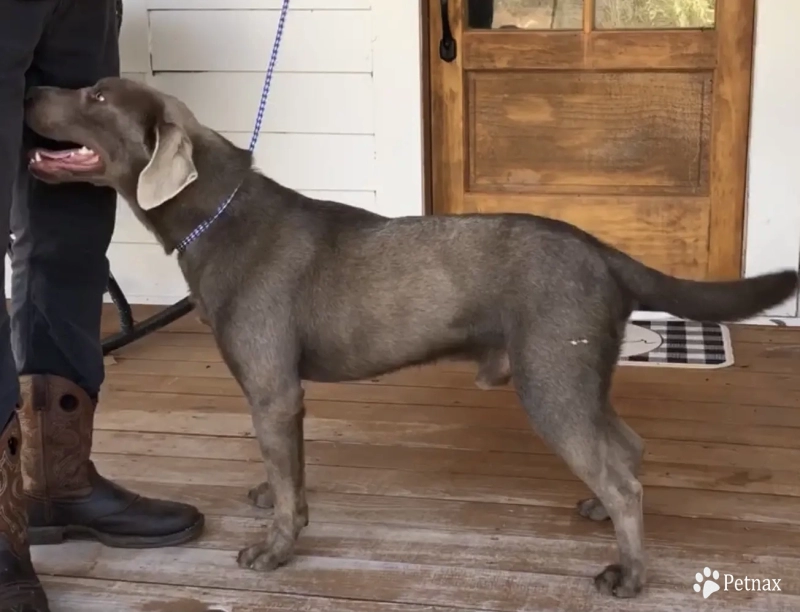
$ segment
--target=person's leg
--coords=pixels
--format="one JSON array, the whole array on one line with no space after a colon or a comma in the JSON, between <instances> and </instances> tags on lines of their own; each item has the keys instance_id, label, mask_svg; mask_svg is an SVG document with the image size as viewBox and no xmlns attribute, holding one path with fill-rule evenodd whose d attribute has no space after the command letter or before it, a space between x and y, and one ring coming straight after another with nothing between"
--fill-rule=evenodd
<instances>
[{"instance_id":1,"label":"person's leg","mask_svg":"<svg viewBox=\"0 0 800 612\"><path fill-rule=\"evenodd\" d=\"M33 543L57 542L72 534L89 535L113 546L155 546L179 544L195 537L202 531L203 517L192 506L142 498L101 477L90 460L94 414L104 375L100 325L103 298L109 277L107 253L114 227L117 197L113 190L84 184L49 185L36 180L23 168L19 174L10 223L15 237L12 253L12 343L20 378L22 400L23 468L30 523L30 538ZM116 0L97 0L88 4L77 0L60 0L45 30L28 74L27 84L78 88L119 73ZM26 148L38 143L39 138L26 129L24 136Z\"/></svg>"},{"instance_id":2,"label":"person's leg","mask_svg":"<svg viewBox=\"0 0 800 612\"><path fill-rule=\"evenodd\" d=\"M0 270L0 288L2 292L2 306L0 310L0 481L3 485L0 489L0 611L19 610L25 612L48 612L47 600L32 566L27 533L26 503L22 492L21 449L21 434L16 409L19 398L19 386L10 341L10 327L5 295L5 265ZM9 218L14 184L20 160L23 120L23 105L26 71L33 58L34 50L41 35L47 15L52 9L56 1L25 2L15 1L0 2L0 243L5 253L9 237Z\"/></svg>"}]
</instances>

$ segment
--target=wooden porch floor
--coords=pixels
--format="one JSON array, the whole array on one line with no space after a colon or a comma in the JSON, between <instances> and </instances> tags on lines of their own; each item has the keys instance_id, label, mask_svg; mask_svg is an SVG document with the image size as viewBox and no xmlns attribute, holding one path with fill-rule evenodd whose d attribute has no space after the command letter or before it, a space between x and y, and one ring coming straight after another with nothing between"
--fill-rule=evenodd
<instances>
[{"instance_id":1,"label":"wooden porch floor","mask_svg":"<svg viewBox=\"0 0 800 612\"><path fill-rule=\"evenodd\" d=\"M247 505L246 490L264 478L246 404L204 329L190 317L121 351L109 369L107 387L97 419L95 459L103 473L143 493L195 503L208 515L208 528L202 540L184 547L156 550L113 550L89 542L34 548L34 558L56 612L451 612L468 610L573 612L758 611L800 611L800 330L734 328L736 367L715 372L624 367L618 373L615 391L617 409L648 442L643 475L649 569L648 588L637 600L618 601L595 594L590 576L617 558L611 524L594 524L577 516L573 504L588 492L530 430L512 391L478 391L468 370L458 364L398 373L378 382L308 385L306 436L311 523L300 539L295 562L272 574L260 574L236 568L236 551L259 535L268 514ZM781 593L721 591L704 600L692 590L695 573L706 567L737 577L780 579Z\"/></svg>"}]
</instances>

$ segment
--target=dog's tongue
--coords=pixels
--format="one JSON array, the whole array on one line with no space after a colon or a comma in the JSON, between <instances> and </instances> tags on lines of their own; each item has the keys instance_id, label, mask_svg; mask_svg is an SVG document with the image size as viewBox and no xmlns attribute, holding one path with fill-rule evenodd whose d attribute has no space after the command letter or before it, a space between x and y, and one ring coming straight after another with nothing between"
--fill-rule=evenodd
<instances>
[{"instance_id":1,"label":"dog's tongue","mask_svg":"<svg viewBox=\"0 0 800 612\"><path fill-rule=\"evenodd\" d=\"M55 165L66 167L79 167L94 166L99 163L99 156L93 151L85 147L62 150L37 149L32 152L31 161L32 164Z\"/></svg>"}]
</instances>

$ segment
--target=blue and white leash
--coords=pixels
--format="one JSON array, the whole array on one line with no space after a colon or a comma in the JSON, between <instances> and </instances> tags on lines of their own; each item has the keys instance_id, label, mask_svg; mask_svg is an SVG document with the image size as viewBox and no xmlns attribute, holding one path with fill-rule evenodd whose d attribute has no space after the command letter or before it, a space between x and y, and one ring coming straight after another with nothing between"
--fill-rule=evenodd
<instances>
[{"instance_id":1,"label":"blue and white leash","mask_svg":"<svg viewBox=\"0 0 800 612\"><path fill-rule=\"evenodd\" d=\"M283 35L286 18L288 11L290 0L283 0L279 21L271 55L265 78L253 133L249 147L250 153L254 151L261 129L274 69ZM212 217L204 221L198 226L175 247L181 254L188 246L192 242L208 229L225 211L235 196L241 186L241 183L221 205Z\"/></svg>"}]
</instances>

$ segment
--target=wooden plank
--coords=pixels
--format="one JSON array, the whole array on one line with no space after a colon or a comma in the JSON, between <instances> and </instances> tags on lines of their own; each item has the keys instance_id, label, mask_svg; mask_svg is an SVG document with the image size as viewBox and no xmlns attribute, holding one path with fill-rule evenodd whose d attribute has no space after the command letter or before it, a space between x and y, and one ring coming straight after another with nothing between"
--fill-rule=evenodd
<instances>
[{"instance_id":1,"label":"wooden plank","mask_svg":"<svg viewBox=\"0 0 800 612\"><path fill-rule=\"evenodd\" d=\"M187 340L177 332L164 340L150 336L115 352L115 358L120 361L127 360L144 360L158 362L191 362L211 365L210 372L218 372L216 364L222 364L221 355L211 339L206 342L196 334L191 334ZM779 374L792 374L796 372L800 361L800 345L773 346L743 343L737 343L734 350L735 360L734 371L745 370L752 372ZM438 377L433 376L428 366L386 375L387 380L391 380L395 384L404 384L412 379L410 372L415 373L414 380L417 386L437 386ZM471 379L478 373L475 363L453 361L436 364L436 373L460 372L470 376L470 386L475 386ZM634 366L624 366L628 369Z\"/></svg>"},{"instance_id":2,"label":"wooden plank","mask_svg":"<svg viewBox=\"0 0 800 612\"><path fill-rule=\"evenodd\" d=\"M448 388L430 388L357 382L353 383L305 383L306 399L445 406L460 405L481 407L508 408L521 406L517 396L512 391ZM751 387L724 385L718 386L677 384L671 381L652 383L640 383L634 380L614 384L611 397L616 398L712 403L727 402L750 406L772 406L797 407L800 403L800 389L791 388ZM190 395L215 395L238 397L243 394L234 379L205 377L182 378L174 376L127 373L109 368L105 388L109 391L151 391L155 393L182 393Z\"/></svg>"},{"instance_id":3,"label":"wooden plank","mask_svg":"<svg viewBox=\"0 0 800 612\"><path fill-rule=\"evenodd\" d=\"M294 190L375 190L374 137L370 135L314 134L280 133L259 140L255 150L255 166L273 179ZM225 136L238 146L246 148L251 138L251 132L224 132Z\"/></svg>"},{"instance_id":4,"label":"wooden plank","mask_svg":"<svg viewBox=\"0 0 800 612\"><path fill-rule=\"evenodd\" d=\"M698 277L698 262L705 262L707 250L707 239L702 228L707 228L710 208L708 197L647 197L594 195L519 194L482 192L464 193L461 213L494 213L511 212L532 214L560 220L572 224L630 254L638 259L667 273L690 278Z\"/></svg>"},{"instance_id":5,"label":"wooden plank","mask_svg":"<svg viewBox=\"0 0 800 612\"><path fill-rule=\"evenodd\" d=\"M523 505L412 497L394 497L309 491L311 523L355 524L363 528L387 526L463 533L517 536L542 536L564 541L571 539L615 542L614 529L578 517L574 505L568 507ZM746 550L754 555L769 554L796 557L800 540L800 527L778 521L746 520L741 515L730 521L730 509L715 516L715 511L731 500L704 492L686 495L679 489L672 493L675 506L689 511L681 515L672 515L661 507L646 515L646 538L654 544L706 551ZM213 522L214 517L224 517L225 522L243 519L268 520L269 513L252 506L246 498L246 489L211 485L141 481L121 481L144 495L194 504ZM730 537L732 527L737 530L737 538ZM749 503L743 512L750 512Z\"/></svg>"},{"instance_id":6,"label":"wooden plank","mask_svg":"<svg viewBox=\"0 0 800 612\"><path fill-rule=\"evenodd\" d=\"M451 500L510 505L550 507L574 510L576 502L592 495L584 485L576 480L561 480L488 476L469 474L449 474L446 478L434 473L331 466L307 465L306 480L309 492L404 498ZM687 517L698 517L800 525L793 503L787 503L789 498L774 494L748 491L765 488L758 483L739 485L733 477L719 485L727 490L659 486L668 476L654 473L653 486L646 485L644 500L645 513ZM143 456L102 455L97 457L97 464L107 477L128 483L135 488L155 480L176 487L183 485L208 485L228 488L217 491L218 496L244 495L246 490L263 480L265 472L263 465L253 462L170 458L168 464L158 458ZM696 474L696 483L706 487L711 477Z\"/></svg>"},{"instance_id":7,"label":"wooden plank","mask_svg":"<svg viewBox=\"0 0 800 612\"><path fill-rule=\"evenodd\" d=\"M159 298L177 301L187 294L188 289L175 257L166 255L162 247L156 243L144 244L114 242L110 245L107 254L115 278L125 293L127 299L136 303L149 303L156 302ZM152 270L158 270L158 274L152 274Z\"/></svg>"},{"instance_id":8,"label":"wooden plank","mask_svg":"<svg viewBox=\"0 0 800 612\"><path fill-rule=\"evenodd\" d=\"M751 370L747 368L727 368L715 370L683 369L679 375L665 368L646 368L635 366L621 366L616 370L614 386L616 392L624 395L626 387L633 384L652 385L675 383L679 377L681 386L703 386L710 382L724 386L741 388L776 389L788 391L800 390L800 380L790 372L778 373ZM417 369L406 369L374 379L359 381L359 384L384 384L410 386L423 386L431 388L475 389L475 372L470 370L458 371L430 367ZM172 362L177 376L209 376L221 378L231 378L224 363ZM157 374L161 363L141 360L126 361L122 358L120 371L144 374ZM490 392L514 392L511 384L491 390ZM796 373L800 361L789 359L789 364L794 363ZM159 373L167 373L171 369L166 365Z\"/></svg>"},{"instance_id":9,"label":"wooden plank","mask_svg":"<svg viewBox=\"0 0 800 612\"><path fill-rule=\"evenodd\" d=\"M604 563L610 552L609 542L595 539L577 540L567 544L557 539L531 536L476 534L470 535L459 532L401 529L380 526L363 528L350 524L323 523L309 525L298 543L297 555L300 559L297 565L322 559L333 560L337 558L356 559L370 562L451 567L458 566L478 570L484 567L493 567L493 571L550 573L580 576L590 574L593 566ZM203 540L188 547L201 549L200 555L213 551L234 551L263 534L263 522L251 519L223 520L212 517L208 527L208 534ZM696 550L673 547L655 546L652 583L681 585L686 579L681 563L690 563ZM796 561L791 569L793 557L784 558L770 554L761 556L758 569L766 575L781 575L788 584L798 571ZM732 567L734 562L742 562L742 553L709 551L707 562Z\"/></svg>"},{"instance_id":10,"label":"wooden plank","mask_svg":"<svg viewBox=\"0 0 800 612\"><path fill-rule=\"evenodd\" d=\"M682 385L704 385L711 381L721 385L750 388L779 388L785 390L800 390L800 379L791 372L775 373L768 371L754 371L750 368L737 366L711 370L683 368L678 376L675 370L664 368L645 368L637 366L621 366L615 373L616 385L621 386L631 383L658 384L675 382L679 376ZM477 371L474 364L462 365L458 362L407 368L371 379L364 379L353 383L476 390L475 379ZM201 377L233 379L227 367L218 357L209 361L129 359L123 354L116 358L113 372L152 375L172 375L190 378ZM800 350L790 353L785 362L787 367L794 365L795 373L800 365ZM489 393L513 392L513 385L506 385L489 391Z\"/></svg>"},{"instance_id":11,"label":"wooden plank","mask_svg":"<svg viewBox=\"0 0 800 612\"><path fill-rule=\"evenodd\" d=\"M430 77L430 134L431 144L430 177L432 189L432 211L436 214L460 211L465 187L465 169L466 141L464 130L466 111L465 81L463 72L465 56L463 42L465 9L461 2L450 2L449 7L449 22L457 46L455 59L449 63L440 58L439 49L443 28L440 3L429 2L428 36L431 51L429 59Z\"/></svg>"},{"instance_id":12,"label":"wooden plank","mask_svg":"<svg viewBox=\"0 0 800 612\"><path fill-rule=\"evenodd\" d=\"M204 537L179 548L122 551L87 542L34 548L34 561L49 592L54 612L191 612L457 612L537 610L670 612L685 609L695 571L706 563L723 572L781 578L782 594L729 592L701 604L703 612L786 612L800 608L800 521L795 510L800 478L792 468L800 457L800 404L793 399L792 365L800 352L790 330L732 331L746 358L732 369L713 373L690 372L628 369L617 393L619 410L648 443L642 472L649 582L643 595L627 602L601 596L592 589L591 576L617 556L612 526L579 519L573 504L589 493L535 435L509 390L484 392L471 388L474 366L460 363L415 369L359 384L310 386L305 433L311 523L298 541L296 558L286 567L269 575L241 570L235 564L236 550L261 537L270 513L250 506L245 491L265 477L246 402L226 371L206 330L187 317L168 332L157 333L120 352L118 363L108 367L108 384L97 416L93 456L101 473L142 494L194 503L208 516Z\"/></svg>"},{"instance_id":13,"label":"wooden plank","mask_svg":"<svg viewBox=\"0 0 800 612\"><path fill-rule=\"evenodd\" d=\"M657 196L658 211L664 214L670 205L664 196L708 196L708 153L710 134L710 96L712 72L678 71L663 72L577 71L539 72L534 79L529 72L483 71L468 73L469 93L468 99L469 177L467 191L500 194L574 194L578 195ZM529 204L528 212L536 213L535 203Z\"/></svg>"},{"instance_id":14,"label":"wooden plank","mask_svg":"<svg viewBox=\"0 0 800 612\"><path fill-rule=\"evenodd\" d=\"M121 196L118 198L114 232L112 239L112 244L119 243L148 244L158 245L158 241L153 235L135 216L130 206ZM116 265L112 262L112 270L116 275Z\"/></svg>"},{"instance_id":15,"label":"wooden plank","mask_svg":"<svg viewBox=\"0 0 800 612\"><path fill-rule=\"evenodd\" d=\"M206 10L213 9L236 10L273 10L281 8L282 0L145 0L148 10ZM290 8L297 10L317 10L321 9L336 10L369 10L373 0L292 0Z\"/></svg>"},{"instance_id":16,"label":"wooden plank","mask_svg":"<svg viewBox=\"0 0 800 612\"><path fill-rule=\"evenodd\" d=\"M708 272L711 279L740 278L742 265L747 166L747 154L749 127L755 14L755 0L718 0L716 8L716 54L719 59L714 78L712 105L711 195L712 202L709 238Z\"/></svg>"},{"instance_id":17,"label":"wooden plank","mask_svg":"<svg viewBox=\"0 0 800 612\"><path fill-rule=\"evenodd\" d=\"M676 70L684 69L709 70L716 66L716 30L661 31L657 30L614 32L593 31L587 35L582 31L553 31L511 30L495 31L467 30L463 35L464 69L468 71L489 70Z\"/></svg>"},{"instance_id":18,"label":"wooden plank","mask_svg":"<svg viewBox=\"0 0 800 612\"><path fill-rule=\"evenodd\" d=\"M741 325L730 330L733 338L734 364L728 368L703 371L689 368L681 370L681 375L689 373L693 376L705 372L707 379L720 373L745 372L755 372L772 375L795 374L800 366L800 334L790 328L784 328L784 335L773 336L775 342L747 342L749 338L758 338L760 329L756 328L751 336L747 331L750 326ZM161 349L170 355L170 360L178 360L216 361L218 357L202 360L203 356L219 354L214 342L207 342L208 348L197 338L191 340L175 337L175 343L171 342L171 337L158 347L148 346L146 352L148 358L159 359ZM637 372L642 375L665 379L675 376L676 371L667 371L663 368L652 368L649 375L640 367L621 363L617 374L633 375ZM438 370L444 372L457 371L474 376L477 372L476 363L464 361L444 361L434 365ZM403 370L390 375L392 381L401 380L409 370ZM144 358L144 353L125 355L134 358ZM422 373L429 372L428 365L418 370ZM428 376L419 376L420 385ZM171 344L182 344L184 348L180 348Z\"/></svg>"},{"instance_id":19,"label":"wooden plank","mask_svg":"<svg viewBox=\"0 0 800 612\"><path fill-rule=\"evenodd\" d=\"M422 26L423 3L375 1L369 14L372 33L372 94L368 99L374 106L374 123L375 156L377 172L376 187L378 206L385 215L392 217L419 215L424 214L424 177L428 153L424 151L423 106L426 100L423 93L422 41L426 36Z\"/></svg>"},{"instance_id":20,"label":"wooden plank","mask_svg":"<svg viewBox=\"0 0 800 612\"><path fill-rule=\"evenodd\" d=\"M400 404L457 405L467 405L489 407L508 407L517 406L518 402L513 394L452 389L436 390L408 387L396 387L379 385L314 383L306 386L306 398ZM159 376L121 373L109 367L104 387L107 392L126 391L142 391L176 393L191 395L242 397L241 390L233 379L228 379L201 377L186 379L174 376Z\"/></svg>"},{"instance_id":21,"label":"wooden plank","mask_svg":"<svg viewBox=\"0 0 800 612\"><path fill-rule=\"evenodd\" d=\"M250 409L244 397L162 394L132 391L104 392L98 414L98 426L113 429L113 425L157 432L171 431L168 427L213 427L219 435L245 435L231 432L250 431ZM649 439L664 439L673 432L669 422L676 421L675 427L694 432L697 439L720 437L713 431L724 423L731 436L736 431L741 432L737 439L750 444L777 431L800 427L800 411L790 407L752 406L722 403L689 403L655 400L635 400L620 398L614 406L624 419L639 418L644 422L665 423L662 431L656 426L642 425L650 431ZM468 425L481 428L516 429L531 429L525 412L516 407L508 410L462 405L438 406L406 404L400 410L385 404L367 402L330 401L323 399L305 401L308 418L372 422ZM792 440L781 436L771 438L774 447L779 440ZM204 433L180 428L183 433Z\"/></svg>"},{"instance_id":22,"label":"wooden plank","mask_svg":"<svg viewBox=\"0 0 800 612\"><path fill-rule=\"evenodd\" d=\"M346 438L334 441L318 433L311 421L306 428L312 431L306 439L307 465L318 466L391 470L450 475L455 474L570 481L578 481L561 459L553 455L538 440L516 451L512 445L506 453L495 448L467 447L445 443L427 445L408 443L400 436L382 435L360 442ZM717 445L705 450L698 444L663 443L648 444L641 476L642 483L647 486L761 493L791 496L800 496L800 476L779 467L797 464L797 449L752 449L745 453L730 445ZM161 434L150 434L98 431L95 443L95 454L127 455L225 461L245 461L256 464L260 472L261 459L257 443L251 439Z\"/></svg>"},{"instance_id":23,"label":"wooden plank","mask_svg":"<svg viewBox=\"0 0 800 612\"><path fill-rule=\"evenodd\" d=\"M130 207L124 200L120 199L118 202L114 233L111 244L127 243L132 244L159 244L156 239L135 216ZM330 200L343 203L377 212L375 190L329 190L299 189L298 191L308 197L323 200ZM125 265L124 259L111 265L115 274L119 265ZM109 323L105 327L119 326L118 319L113 322ZM133 346L142 346L139 341ZM140 284L146 285L141 281L147 279L139 279ZM11 273L7 271L7 275Z\"/></svg>"},{"instance_id":24,"label":"wooden plank","mask_svg":"<svg viewBox=\"0 0 800 612\"><path fill-rule=\"evenodd\" d=\"M307 197L319 200L335 201L377 212L379 212L376 203L376 195L374 190L357 190L359 191L347 190L315 189L299 189L298 191Z\"/></svg>"},{"instance_id":25,"label":"wooden plank","mask_svg":"<svg viewBox=\"0 0 800 612\"><path fill-rule=\"evenodd\" d=\"M577 565L574 553L586 549L588 556L612 549L615 539L612 529L599 529L589 521L573 520L563 514L543 513L536 514L543 521L533 530L525 530L526 519L519 528L492 529L490 522L474 529L457 523L452 526L437 527L438 521L432 521L431 526L387 525L349 521L313 520L303 532L298 553L305 556L349 557L368 558L385 561L446 565L459 564L477 568L482 566L509 571L533 571L550 573L540 565L548 560L563 564L566 574ZM738 557L742 552L771 558L798 559L798 549L790 546L800 538L800 531L786 531L787 541L779 536L775 526L747 522L745 541L733 546L729 531L722 532L728 525L699 520L709 530L697 528L700 540L685 541L685 530L691 527L693 519L653 516L648 518L647 545L653 556L696 556L699 550L715 558ZM263 533L265 522L262 518L209 515L203 537L185 547L218 550L235 550L256 539ZM554 545L568 548L564 556L554 549ZM498 549L509 552L507 556L496 554ZM540 555L530 554L530 549L539 549ZM437 547L443 548L443 554L436 556Z\"/></svg>"},{"instance_id":26,"label":"wooden plank","mask_svg":"<svg viewBox=\"0 0 800 612\"><path fill-rule=\"evenodd\" d=\"M252 592L230 589L130 582L129 576L122 580L72 578L61 576L42 576L41 579L50 600L53 612L166 612L440 612L455 612L455 608L437 606L435 607L370 601L289 595L282 593L272 593L266 598L262 592Z\"/></svg>"},{"instance_id":27,"label":"wooden plank","mask_svg":"<svg viewBox=\"0 0 800 612\"><path fill-rule=\"evenodd\" d=\"M350 524L323 523L309 526L298 543L297 555L301 557L354 558L373 562L452 567L456 566L474 569L490 568L494 571L584 576L591 575L594 567L607 563L613 544L604 540L588 539L565 542L557 538L498 534L471 534L460 532L402 529L378 526L365 528ZM210 535L198 548L214 550L236 550L263 535L263 522L243 518L243 522L223 524L213 520L210 526ZM682 585L686 578L683 564L690 564L697 553L693 548L654 546L650 550L653 561L651 568L652 583ZM787 583L800 576L796 554L784 559L768 552L759 559L759 572L763 575L782 576ZM726 550L722 553L708 550L705 562L732 568L744 560L744 553ZM789 592L797 593L796 587Z\"/></svg>"},{"instance_id":28,"label":"wooden plank","mask_svg":"<svg viewBox=\"0 0 800 612\"><path fill-rule=\"evenodd\" d=\"M148 43L149 38L146 0L129 0L124 6L124 16L118 38L118 44L120 63L120 69L123 74L138 73L144 76L150 72L150 63Z\"/></svg>"},{"instance_id":29,"label":"wooden plank","mask_svg":"<svg viewBox=\"0 0 800 612\"><path fill-rule=\"evenodd\" d=\"M153 71L250 71L263 73L267 66L276 30L279 10L246 11L224 10L161 10L150 12L151 59ZM276 72L342 72L371 73L371 24L369 11L357 10L292 10L288 16L280 54L275 67ZM281 81L281 74L276 74L275 83Z\"/></svg>"},{"instance_id":30,"label":"wooden plank","mask_svg":"<svg viewBox=\"0 0 800 612\"><path fill-rule=\"evenodd\" d=\"M270 92L269 111L265 116L261 130L262 134L287 133L358 134L374 134L374 111L372 99L372 77L368 74L318 73L285 73L276 78ZM215 130L223 132L249 132L253 129L264 80L263 74L242 72L193 73L171 72L153 75L151 84L161 90L177 97L187 104L197 116L200 122Z\"/></svg>"},{"instance_id":31,"label":"wooden plank","mask_svg":"<svg viewBox=\"0 0 800 612\"><path fill-rule=\"evenodd\" d=\"M305 442L308 462L313 464L418 471L472 473L506 476L572 478L564 469L564 465L537 436L526 430L486 430L486 440L479 438L480 429L456 426L450 435L442 434L443 428L427 427L428 436L412 437L425 426L390 423L365 423L307 418ZM98 453L187 458L201 458L261 462L261 456L246 415L197 420L179 415L165 415L163 422L150 427L161 431L149 431L134 418L127 421L135 431L119 429L116 419L102 419L95 432L94 451ZM690 474L697 466L732 469L741 481L767 479L774 470L787 482L794 482L794 475L781 473L789 466L799 464L800 449L701 441L646 438L644 459L650 473L663 472L670 467L678 483L684 474L678 466L686 465ZM150 413L148 417L153 422L158 417Z\"/></svg>"},{"instance_id":32,"label":"wooden plank","mask_svg":"<svg viewBox=\"0 0 800 612\"><path fill-rule=\"evenodd\" d=\"M583 13L582 28L585 35L589 35L595 28L595 7L596 3L595 0L583 0Z\"/></svg>"},{"instance_id":33,"label":"wooden plank","mask_svg":"<svg viewBox=\"0 0 800 612\"><path fill-rule=\"evenodd\" d=\"M755 325L733 324L729 327L734 345L741 343L771 345L796 345L800 348L800 327L791 327L775 325ZM137 343L148 342L150 338L159 338L158 343L167 346L200 346L211 347L215 346L213 338L209 333L209 328L192 318L188 317L180 319L165 328L155 335L146 337ZM118 329L119 323L116 311L110 304L104 308L102 332L106 333ZM140 319L144 318L162 310L157 306L141 304L132 306L135 316ZM162 332L171 335L161 337Z\"/></svg>"},{"instance_id":34,"label":"wooden plank","mask_svg":"<svg viewBox=\"0 0 800 612\"><path fill-rule=\"evenodd\" d=\"M794 349L800 349L800 327L787 327L782 325L764 326L735 325L731 327L733 341L737 343L743 342L760 344L769 346L772 345L794 345Z\"/></svg>"},{"instance_id":35,"label":"wooden plank","mask_svg":"<svg viewBox=\"0 0 800 612\"><path fill-rule=\"evenodd\" d=\"M747 335L748 326L736 326L730 331L733 337L735 362L732 370L743 370L776 374L795 374L800 364L800 333L787 328L783 335L775 336L776 342L745 342L751 335ZM222 361L214 340L210 335L190 334L183 332L174 332L167 335L152 335L144 338L115 352L116 356L126 359L139 359L170 362L189 361L208 363L217 363ZM437 372L450 371L468 372L473 375L478 372L474 363L454 361L436 364ZM429 377L424 375L430 370L426 367L412 370L423 375L416 377L418 386L428 386L427 381ZM401 385L408 371L402 371L387 378ZM760 327L751 337L757 338Z\"/></svg>"},{"instance_id":36,"label":"wooden plank","mask_svg":"<svg viewBox=\"0 0 800 612\"><path fill-rule=\"evenodd\" d=\"M421 431L426 434L424 439L413 438L415 446L438 446L463 447L474 438L480 439L480 429L487 428L494 432L491 440L482 441L483 448L498 446L505 449L511 447L527 453L535 442L530 436L531 430L522 412L472 408L470 414L455 407L416 407L416 415L424 410L453 415L452 422L439 424L423 418L384 416L388 407L382 406L377 410L359 410L363 414L375 414L379 422L366 421L364 429L354 423L337 419L320 403L308 403L308 414L323 413L324 419L309 418L307 428L314 428L315 436L327 435L336 440L358 442L381 440L387 430L403 428L408 431ZM621 415L636 432L647 440L657 440L735 445L741 447L768 447L782 449L800 449L796 427L755 425L748 423L690 420L630 417L622 411ZM252 436L252 428L249 412L219 415L200 406L196 411L186 416L177 409L158 412L128 410L120 412L100 411L98 418L98 428L117 430L133 427L151 433L184 433L193 435ZM354 410L343 410L339 413L343 419L353 414ZM516 428L491 430L511 422ZM357 411L362 407L352 405Z\"/></svg>"},{"instance_id":37,"label":"wooden plank","mask_svg":"<svg viewBox=\"0 0 800 612\"><path fill-rule=\"evenodd\" d=\"M182 585L189 576L209 587L242 589L265 593L278 592L296 595L324 596L334 593L338 597L359 599L390 600L408 604L448 606L512 612L529 609L566 612L590 609L598 611L648 610L646 596L632 600L619 600L597 593L590 578L597 568L584 561L579 565L581 576L516 572L433 565L310 556L297 556L291 564L265 578L263 573L238 569L230 551L173 548L168 559L161 552L104 548L98 544L68 543L44 554L34 554L34 562L41 566L46 574L51 574L119 580L130 576L132 569L143 581ZM693 561L662 557L652 560L651 565L675 575L674 582L686 582L686 566ZM795 588L787 578L784 594L762 594L775 610L790 610L790 605L798 605ZM792 577L791 564L779 561L767 567ZM734 573L740 570L736 563L721 559L717 562L724 572ZM725 598L752 605L749 592ZM653 571L649 581L657 588L659 572Z\"/></svg>"}]
</instances>

